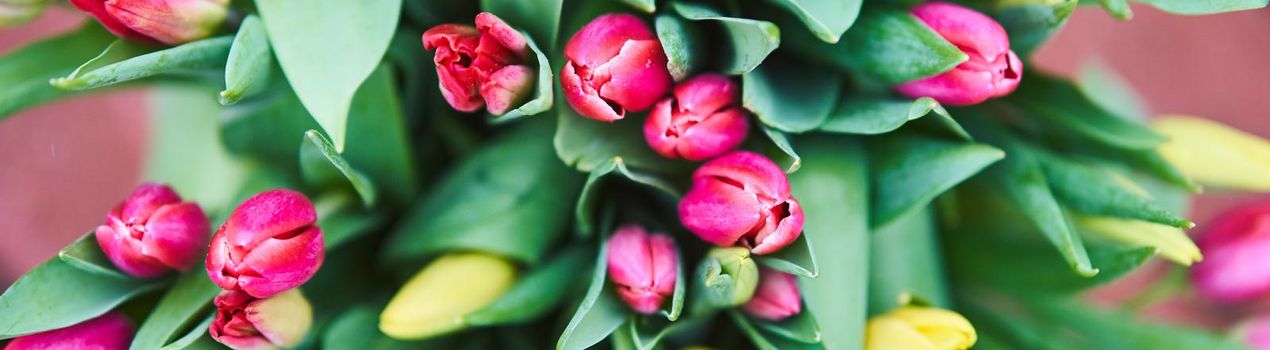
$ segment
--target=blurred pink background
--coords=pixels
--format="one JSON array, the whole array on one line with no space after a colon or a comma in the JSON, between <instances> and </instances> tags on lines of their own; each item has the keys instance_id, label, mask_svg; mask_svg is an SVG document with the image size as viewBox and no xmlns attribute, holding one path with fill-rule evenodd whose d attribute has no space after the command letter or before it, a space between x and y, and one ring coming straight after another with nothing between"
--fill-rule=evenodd
<instances>
[{"instance_id":1,"label":"blurred pink background","mask_svg":"<svg viewBox=\"0 0 1270 350\"><path fill-rule=\"evenodd\" d=\"M0 236L0 285L5 285L103 221L106 211L130 192L141 179L148 129L145 90L123 90L83 97L28 110L0 124L0 221L5 224ZM1153 114L1183 114L1208 117L1264 137L1270 137L1270 87L1270 70L1264 67L1270 60L1270 12L1262 10L1201 17L1172 16L1145 6L1134 6L1135 18L1127 22L1116 21L1097 7L1081 7L1061 33L1037 54L1037 67L1070 74L1089 59L1100 58L1138 89ZM35 39L71 29L81 18L65 8L53 8L36 22L20 28L0 30L0 52L11 50ZM1222 325L1230 321L1220 311L1195 298L1185 298L1148 310L1148 314L1197 324ZM1190 216L1201 224L1218 212L1239 203L1270 197L1226 194L1206 194L1200 198ZM1113 290L1099 293L1099 299L1115 303L1125 294ZM1159 269L1150 269L1124 283L1138 284Z\"/></svg>"}]
</instances>

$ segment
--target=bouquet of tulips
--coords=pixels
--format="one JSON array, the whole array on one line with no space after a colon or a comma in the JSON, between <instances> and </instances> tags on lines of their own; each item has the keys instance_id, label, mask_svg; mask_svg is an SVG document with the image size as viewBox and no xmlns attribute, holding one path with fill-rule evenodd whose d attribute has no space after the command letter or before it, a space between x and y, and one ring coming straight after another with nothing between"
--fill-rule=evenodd
<instances>
[{"instance_id":1,"label":"bouquet of tulips","mask_svg":"<svg viewBox=\"0 0 1270 350\"><path fill-rule=\"evenodd\" d=\"M153 127L145 184L104 212L105 221L9 286L0 299L0 338L6 349L531 349L1026 349L1236 349L1268 343L1270 320L1232 331L1187 328L1141 319L1128 308L1094 308L1081 292L1123 276L1159 256L1180 271L1191 265L1195 291L1235 306L1270 295L1270 270L1259 253L1270 243L1270 206L1245 208L1204 229L1198 247L1188 235L1187 200L1202 187L1270 192L1270 142L1203 119L1177 116L1147 120L1125 86L1104 73L1076 81L1030 68L1030 53L1064 25L1080 0L358 0L69 0L87 18L80 28L0 55L0 120L41 103L114 87L151 86ZM1195 15L1266 7L1267 0L1134 0L1176 14ZM53 0L0 0L0 25L17 25L37 14ZM1122 20L1132 15L1126 0L1096 2ZM1188 290L1184 288L1149 288L1142 298Z\"/></svg>"}]
</instances>

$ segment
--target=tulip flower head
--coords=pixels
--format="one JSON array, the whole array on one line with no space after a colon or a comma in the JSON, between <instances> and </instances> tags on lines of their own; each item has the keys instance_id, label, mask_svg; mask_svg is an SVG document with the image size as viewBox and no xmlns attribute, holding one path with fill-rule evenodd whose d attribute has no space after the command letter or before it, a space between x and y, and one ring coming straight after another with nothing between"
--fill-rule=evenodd
<instances>
[{"instance_id":1,"label":"tulip flower head","mask_svg":"<svg viewBox=\"0 0 1270 350\"><path fill-rule=\"evenodd\" d=\"M797 200L792 197L789 182L784 172L772 161L756 153L745 151L734 151L705 163L693 173L691 190L680 201L678 211L683 225L703 240L722 247L740 245L750 248L754 254L767 254L775 252L795 241L801 235L804 219L803 211Z\"/></svg>"},{"instance_id":2,"label":"tulip flower head","mask_svg":"<svg viewBox=\"0 0 1270 350\"><path fill-rule=\"evenodd\" d=\"M240 350L269 350L295 346L308 331L312 323L312 308L299 289L291 289L268 298L256 298L242 291L224 291L213 300L217 310L209 332L213 339L233 349Z\"/></svg>"},{"instance_id":3,"label":"tulip flower head","mask_svg":"<svg viewBox=\"0 0 1270 350\"><path fill-rule=\"evenodd\" d=\"M488 11L477 15L475 19L476 26L444 24L433 27L424 33L422 37L424 48L429 51L435 51L433 60L436 68L442 95L454 109L465 112L472 112L484 107L492 114L501 115L515 107L533 90L534 70L526 65L530 52L525 36Z\"/></svg>"},{"instance_id":4,"label":"tulip flower head","mask_svg":"<svg viewBox=\"0 0 1270 350\"><path fill-rule=\"evenodd\" d=\"M507 292L515 282L516 266L505 258L479 253L452 253L435 259L407 281L390 301L380 316L379 330L389 337L406 340L420 340L460 330L464 327L464 316L488 306Z\"/></svg>"},{"instance_id":5,"label":"tulip flower head","mask_svg":"<svg viewBox=\"0 0 1270 350\"><path fill-rule=\"evenodd\" d=\"M324 241L321 230L315 224L317 219L315 209L307 197L299 192L279 189L262 192L247 200L234 210L229 218L214 235L206 262L207 271L212 281L225 290L240 290L256 298L266 298L301 285L315 274L324 260Z\"/></svg>"},{"instance_id":6,"label":"tulip flower head","mask_svg":"<svg viewBox=\"0 0 1270 350\"><path fill-rule=\"evenodd\" d=\"M171 45L176 45L208 37L227 19L229 0L69 0L73 6L97 19L105 28L119 37L135 41L151 43L156 42Z\"/></svg>"},{"instance_id":7,"label":"tulip flower head","mask_svg":"<svg viewBox=\"0 0 1270 350\"><path fill-rule=\"evenodd\" d=\"M929 350L961 350L968 349L974 345L977 339L977 334L971 323L959 314L947 310L930 307L904 306L884 314L872 317L866 324L866 350L918 349Z\"/></svg>"},{"instance_id":8,"label":"tulip flower head","mask_svg":"<svg viewBox=\"0 0 1270 350\"><path fill-rule=\"evenodd\" d=\"M915 7L911 10L912 14L945 39L957 47L967 55L968 59L952 69L938 75L904 83L897 86L898 92L911 97L930 97L944 104L960 106L976 104L991 98L1004 96L1014 91L1022 77L1022 63L1015 53L1009 49L1009 39L1005 30L992 18L968 8L944 2L930 2Z\"/></svg>"},{"instance_id":9,"label":"tulip flower head","mask_svg":"<svg viewBox=\"0 0 1270 350\"><path fill-rule=\"evenodd\" d=\"M717 248L711 249L703 260L698 271L700 278L702 290L706 291L706 299L711 306L720 307L731 307L743 305L753 298L759 282L759 269L749 250L743 247Z\"/></svg>"},{"instance_id":10,"label":"tulip flower head","mask_svg":"<svg viewBox=\"0 0 1270 350\"><path fill-rule=\"evenodd\" d=\"M658 153L669 158L683 158L696 161L708 159L735 149L745 139L749 126L746 111L738 105L739 85L727 77L719 74L701 74L674 87L673 95L659 102L653 109L644 125L644 133L647 143Z\"/></svg>"},{"instance_id":11,"label":"tulip flower head","mask_svg":"<svg viewBox=\"0 0 1270 350\"><path fill-rule=\"evenodd\" d=\"M1218 217L1196 241L1205 259L1192 267L1191 273L1192 281L1200 293L1215 300L1228 303L1247 302L1270 295L1270 265L1266 264L1265 258L1270 252L1270 201L1241 207Z\"/></svg>"},{"instance_id":12,"label":"tulip flower head","mask_svg":"<svg viewBox=\"0 0 1270 350\"><path fill-rule=\"evenodd\" d=\"M667 58L658 37L639 17L628 14L606 14L595 18L574 34L567 43L564 52L566 60L561 75L561 82L566 99L571 107L584 117L607 122L611 122L624 118L627 111L642 111L651 107L670 90L672 78L667 67Z\"/></svg>"},{"instance_id":13,"label":"tulip flower head","mask_svg":"<svg viewBox=\"0 0 1270 350\"><path fill-rule=\"evenodd\" d=\"M763 267L760 271L760 277L755 294L743 307L744 311L751 316L772 321L779 321L801 313L801 297L796 277L790 274L769 268Z\"/></svg>"},{"instance_id":14,"label":"tulip flower head","mask_svg":"<svg viewBox=\"0 0 1270 350\"><path fill-rule=\"evenodd\" d=\"M678 253L675 243L671 237L663 234L648 234L642 227L635 225L620 227L608 240L607 253L607 266L609 277L618 286L618 295L637 312L644 314L652 314L659 310L666 299L672 295L676 287L676 280L678 276Z\"/></svg>"},{"instance_id":15,"label":"tulip flower head","mask_svg":"<svg viewBox=\"0 0 1270 350\"><path fill-rule=\"evenodd\" d=\"M133 338L134 328L132 323L128 318L118 311L112 311L103 315L68 327L18 337L13 339L5 346L3 350L79 350L83 349L106 350L121 350L128 349Z\"/></svg>"},{"instance_id":16,"label":"tulip flower head","mask_svg":"<svg viewBox=\"0 0 1270 350\"><path fill-rule=\"evenodd\" d=\"M155 277L172 270L186 271L199 260L207 241L210 225L206 216L197 204L183 201L179 195L165 184L147 183L138 187L126 200L115 207L107 215L106 222L95 229L95 237L104 254L122 271L133 276L143 278Z\"/></svg>"}]
</instances>

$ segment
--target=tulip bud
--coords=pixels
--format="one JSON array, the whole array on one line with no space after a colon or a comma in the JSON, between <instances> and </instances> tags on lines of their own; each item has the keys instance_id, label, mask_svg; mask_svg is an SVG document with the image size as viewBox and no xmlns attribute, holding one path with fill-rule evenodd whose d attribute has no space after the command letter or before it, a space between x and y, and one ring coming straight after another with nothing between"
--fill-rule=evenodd
<instances>
[{"instance_id":1,"label":"tulip bud","mask_svg":"<svg viewBox=\"0 0 1270 350\"><path fill-rule=\"evenodd\" d=\"M561 82L566 99L572 108L583 116L597 120L611 122L624 118L627 111L643 111L650 107L670 90L672 78L667 67L667 58L657 36L640 18L629 14L605 14L594 19L576 32L569 40L564 51L566 60L561 75Z\"/></svg>"},{"instance_id":2,"label":"tulip bud","mask_svg":"<svg viewBox=\"0 0 1270 350\"><path fill-rule=\"evenodd\" d=\"M411 340L423 339L456 331L463 328L463 316L488 306L509 290L515 282L516 266L504 258L478 253L456 253L442 256L433 261L408 280L390 301L380 316L379 328L384 334L396 339Z\"/></svg>"},{"instance_id":3,"label":"tulip bud","mask_svg":"<svg viewBox=\"0 0 1270 350\"><path fill-rule=\"evenodd\" d=\"M658 153L669 158L683 158L696 161L705 160L735 149L745 139L749 126L746 112L737 105L739 88L737 84L725 76L716 74L701 74L675 86L672 97L665 98L655 106L645 123L644 130L646 141Z\"/></svg>"},{"instance_id":4,"label":"tulip bud","mask_svg":"<svg viewBox=\"0 0 1270 350\"><path fill-rule=\"evenodd\" d=\"M213 237L206 263L207 271L212 281L224 290L241 290L254 297L266 298L303 284L316 273L324 259L324 240L320 228L316 226L316 211L306 195L291 190L277 189L262 192L250 198L237 207Z\"/></svg>"},{"instance_id":5,"label":"tulip bud","mask_svg":"<svg viewBox=\"0 0 1270 350\"><path fill-rule=\"evenodd\" d=\"M172 270L186 271L197 262L207 242L207 237L210 229L208 219L198 205L192 202L183 202L180 196L169 187L156 183L146 183L138 187L126 200L115 207L108 213L105 224L96 228L95 237L104 254L121 270L130 275L142 278L156 277Z\"/></svg>"},{"instance_id":6,"label":"tulip bud","mask_svg":"<svg viewBox=\"0 0 1270 350\"><path fill-rule=\"evenodd\" d=\"M713 306L724 307L738 306L746 303L753 297L759 280L759 268L746 248L734 247L732 248L712 248L703 261L699 271L708 302Z\"/></svg>"},{"instance_id":7,"label":"tulip bud","mask_svg":"<svg viewBox=\"0 0 1270 350\"><path fill-rule=\"evenodd\" d=\"M32 20L42 13L51 0L0 0L0 27L8 27L22 25Z\"/></svg>"},{"instance_id":8,"label":"tulip bud","mask_svg":"<svg viewBox=\"0 0 1270 350\"><path fill-rule=\"evenodd\" d=\"M1265 258L1270 252L1270 201L1257 204L1244 206L1219 216L1196 241L1205 259L1192 267L1191 274L1192 280L1200 293L1215 300L1228 303L1246 302L1270 295L1270 265L1265 263Z\"/></svg>"},{"instance_id":9,"label":"tulip bud","mask_svg":"<svg viewBox=\"0 0 1270 350\"><path fill-rule=\"evenodd\" d=\"M436 68L442 94L448 103L457 110L470 113L484 107L492 114L500 115L517 106L533 89L534 71L525 65L530 52L526 38L492 13L484 12L475 16L476 27L454 24L444 24L436 26L423 33L424 50L435 51L433 60Z\"/></svg>"},{"instance_id":10,"label":"tulip bud","mask_svg":"<svg viewBox=\"0 0 1270 350\"><path fill-rule=\"evenodd\" d=\"M1014 91L1022 76L1022 64L1016 54L1009 49L1009 41L1006 31L992 18L968 8L944 2L930 2L912 8L912 14L941 36L964 52L969 58L953 69L937 75L897 85L898 92L911 97L931 97L944 104L960 106L976 104L991 98L1004 96Z\"/></svg>"},{"instance_id":11,"label":"tulip bud","mask_svg":"<svg viewBox=\"0 0 1270 350\"><path fill-rule=\"evenodd\" d=\"M674 293L678 274L678 254L674 240L663 234L648 234L641 226L629 225L618 229L608 241L607 252L607 267L610 279L618 286L618 294L634 310L643 314L651 314L659 310L664 301Z\"/></svg>"},{"instance_id":12,"label":"tulip bud","mask_svg":"<svg viewBox=\"0 0 1270 350\"><path fill-rule=\"evenodd\" d=\"M1241 322L1235 329L1234 334L1246 344L1253 349L1262 350L1270 350L1270 315L1262 314Z\"/></svg>"},{"instance_id":13,"label":"tulip bud","mask_svg":"<svg viewBox=\"0 0 1270 350\"><path fill-rule=\"evenodd\" d=\"M217 296L214 301L217 311L209 332L213 339L233 349L242 350L256 350L275 349L294 346L299 343L308 331L312 323L312 308L298 288L289 290L261 300L241 291L226 291Z\"/></svg>"},{"instance_id":14,"label":"tulip bud","mask_svg":"<svg viewBox=\"0 0 1270 350\"><path fill-rule=\"evenodd\" d=\"M867 323L865 350L918 349L941 350L961 350L970 348L976 343L977 336L973 326L961 315L951 311L930 307L904 306L884 314L872 317Z\"/></svg>"},{"instance_id":15,"label":"tulip bud","mask_svg":"<svg viewBox=\"0 0 1270 350\"><path fill-rule=\"evenodd\" d=\"M743 306L743 310L750 315L759 318L774 321L779 321L801 313L801 297L796 277L790 274L764 267L760 271L760 279L755 293L752 299Z\"/></svg>"},{"instance_id":16,"label":"tulip bud","mask_svg":"<svg viewBox=\"0 0 1270 350\"><path fill-rule=\"evenodd\" d=\"M801 235L804 219L803 212L797 200L792 197L789 183L785 174L775 163L761 155L746 151L734 151L704 164L693 173L692 187L679 203L679 215L684 226L704 240L718 246L727 247L739 244L751 249L754 254L766 254L775 252L792 243Z\"/></svg>"},{"instance_id":17,"label":"tulip bud","mask_svg":"<svg viewBox=\"0 0 1270 350\"><path fill-rule=\"evenodd\" d=\"M14 338L5 346L3 350L35 350L58 349L82 349L121 350L128 349L133 338L134 327L131 321L119 311L113 311L92 319L64 328L46 331Z\"/></svg>"},{"instance_id":18,"label":"tulip bud","mask_svg":"<svg viewBox=\"0 0 1270 350\"><path fill-rule=\"evenodd\" d=\"M228 15L228 0L69 0L75 7L97 19L107 29L119 37L142 42L158 42L170 45L176 45L208 37L224 22Z\"/></svg>"}]
</instances>

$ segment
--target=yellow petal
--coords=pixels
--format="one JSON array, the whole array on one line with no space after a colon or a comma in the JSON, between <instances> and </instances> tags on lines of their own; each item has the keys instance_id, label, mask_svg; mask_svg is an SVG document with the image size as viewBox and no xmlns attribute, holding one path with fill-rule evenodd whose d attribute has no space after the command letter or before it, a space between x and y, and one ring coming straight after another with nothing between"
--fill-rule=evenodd
<instances>
[{"instance_id":1,"label":"yellow petal","mask_svg":"<svg viewBox=\"0 0 1270 350\"><path fill-rule=\"evenodd\" d=\"M913 326L926 337L939 350L969 349L977 340L977 335L971 323L960 314L947 310L930 307L905 306L887 313L888 317L901 320Z\"/></svg>"},{"instance_id":2,"label":"yellow petal","mask_svg":"<svg viewBox=\"0 0 1270 350\"><path fill-rule=\"evenodd\" d=\"M1072 214L1077 224L1091 232L1113 240L1134 245L1154 247L1164 257L1181 265L1188 266L1195 262L1202 260L1202 255L1199 249L1184 231L1178 228L1166 225L1136 220L1102 216L1092 216L1077 214Z\"/></svg>"},{"instance_id":3,"label":"yellow petal","mask_svg":"<svg viewBox=\"0 0 1270 350\"><path fill-rule=\"evenodd\" d=\"M299 288L294 288L254 303L250 306L251 312L261 317L256 326L258 330L267 335L268 339L279 346L288 347L298 344L308 332L312 322L312 309L310 304L302 294Z\"/></svg>"},{"instance_id":4,"label":"yellow petal","mask_svg":"<svg viewBox=\"0 0 1270 350\"><path fill-rule=\"evenodd\" d=\"M515 265L503 258L479 253L455 253L439 257L411 278L391 300L380 316L380 330L385 334L396 339L413 340L422 339L459 330L463 327L463 317L490 304L512 287L515 277Z\"/></svg>"},{"instance_id":5,"label":"yellow petal","mask_svg":"<svg viewBox=\"0 0 1270 350\"><path fill-rule=\"evenodd\" d=\"M1270 160L1270 143L1264 139L1206 119L1180 116L1171 116L1153 122L1153 129L1171 139L1159 147L1161 155L1186 175L1205 185L1243 190L1262 191L1270 191Z\"/></svg>"},{"instance_id":6,"label":"yellow petal","mask_svg":"<svg viewBox=\"0 0 1270 350\"><path fill-rule=\"evenodd\" d=\"M884 315L869 320L866 326L866 337L865 350L894 350L898 349L911 350L938 350L924 335L911 325L899 319L888 317Z\"/></svg>"}]
</instances>

